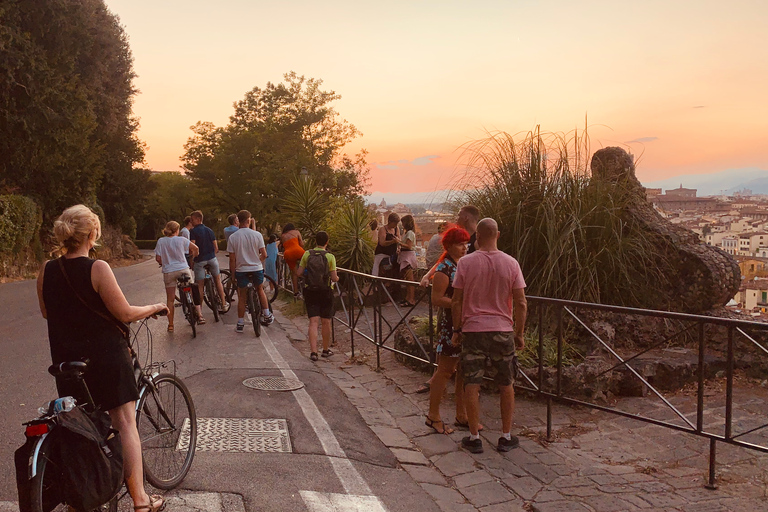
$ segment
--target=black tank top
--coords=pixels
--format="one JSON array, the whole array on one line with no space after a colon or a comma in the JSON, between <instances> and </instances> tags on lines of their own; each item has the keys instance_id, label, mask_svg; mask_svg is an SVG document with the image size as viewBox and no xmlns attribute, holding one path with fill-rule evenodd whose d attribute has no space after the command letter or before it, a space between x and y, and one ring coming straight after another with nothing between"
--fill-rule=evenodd
<instances>
[{"instance_id":1,"label":"black tank top","mask_svg":"<svg viewBox=\"0 0 768 512\"><path fill-rule=\"evenodd\" d=\"M62 259L72 287L64 277L58 260L51 260L46 264L43 281L43 298L47 315L48 332L52 361L55 365L61 362L89 359L96 364L109 363L117 353L125 350L126 343L122 333L115 323L99 316L93 309L113 318L99 295L92 287L91 278L92 267L96 260L84 257ZM90 309L76 297L73 287L77 293L93 310Z\"/></svg>"},{"instance_id":2,"label":"black tank top","mask_svg":"<svg viewBox=\"0 0 768 512\"><path fill-rule=\"evenodd\" d=\"M395 256L397 253L397 244L393 244L386 246L380 245L377 240L377 244L375 250L375 254L383 254L391 256ZM385 240L387 241L394 240L395 236L387 231ZM397 230L397 228L394 229Z\"/></svg>"}]
</instances>

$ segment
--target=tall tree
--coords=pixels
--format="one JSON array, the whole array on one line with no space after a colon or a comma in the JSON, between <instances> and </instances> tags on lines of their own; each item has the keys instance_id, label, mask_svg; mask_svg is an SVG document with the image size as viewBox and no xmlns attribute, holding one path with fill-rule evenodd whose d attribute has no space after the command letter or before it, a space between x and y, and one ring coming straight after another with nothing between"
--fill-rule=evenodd
<instances>
[{"instance_id":1,"label":"tall tree","mask_svg":"<svg viewBox=\"0 0 768 512\"><path fill-rule=\"evenodd\" d=\"M135 134L138 124L130 113L134 94L132 60L127 38L116 16L109 11L102 0L14 0L0 4L0 177L6 188L31 196L41 205L45 219L49 220L65 207L77 202L102 205L108 221L119 224L124 216L135 216L141 208L138 192L146 189L147 173L134 170L133 165L143 161L144 149Z\"/></svg>"},{"instance_id":2,"label":"tall tree","mask_svg":"<svg viewBox=\"0 0 768 512\"><path fill-rule=\"evenodd\" d=\"M185 146L184 165L190 176L207 192L211 207L224 211L249 210L264 224L273 224L280 211L279 198L289 189L291 180L299 175L304 166L323 193L332 196L355 196L365 191L368 175L365 150L351 157L343 153L344 146L361 134L354 126L340 117L331 104L341 97L334 92L321 90L322 80L308 79L291 72L284 75L284 82L278 84L268 83L264 89L256 87L234 104L234 112L227 126L218 127L206 122L199 122L192 129L194 133Z\"/></svg>"}]
</instances>

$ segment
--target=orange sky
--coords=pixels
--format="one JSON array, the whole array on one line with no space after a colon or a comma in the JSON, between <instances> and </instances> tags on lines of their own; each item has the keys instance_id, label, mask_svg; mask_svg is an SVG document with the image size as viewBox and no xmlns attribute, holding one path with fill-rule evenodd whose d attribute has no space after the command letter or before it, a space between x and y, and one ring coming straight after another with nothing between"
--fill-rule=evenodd
<instances>
[{"instance_id":1,"label":"orange sky","mask_svg":"<svg viewBox=\"0 0 768 512\"><path fill-rule=\"evenodd\" d=\"M497 129L515 133L540 125L544 131L566 131L582 127L588 114L592 147L623 144L639 155L638 177L644 181L744 167L768 168L768 86L768 1L650 1L633 3L610 1L389 1L261 2L250 0L189 1L107 0L107 4L122 19L133 50L139 95L133 109L141 119L140 137L148 144L147 165L156 170L177 169L190 126L199 120L225 124L236 100L253 87L280 81L287 70L324 80L324 86L342 95L336 110L365 134L347 150L369 149L373 192L427 192L447 186L462 145Z\"/></svg>"}]
</instances>

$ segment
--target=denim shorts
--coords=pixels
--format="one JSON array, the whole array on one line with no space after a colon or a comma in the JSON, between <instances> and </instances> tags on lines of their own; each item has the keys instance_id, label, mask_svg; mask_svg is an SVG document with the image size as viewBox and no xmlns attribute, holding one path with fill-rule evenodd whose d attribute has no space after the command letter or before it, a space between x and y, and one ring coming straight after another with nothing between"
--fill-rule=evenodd
<instances>
[{"instance_id":1,"label":"denim shorts","mask_svg":"<svg viewBox=\"0 0 768 512\"><path fill-rule=\"evenodd\" d=\"M253 282L255 286L261 285L264 280L264 270L258 270L260 271L235 272L235 276L237 283L238 288L243 288L247 287L249 282Z\"/></svg>"},{"instance_id":2,"label":"denim shorts","mask_svg":"<svg viewBox=\"0 0 768 512\"><path fill-rule=\"evenodd\" d=\"M195 280L196 282L204 280L206 272L205 267L206 265L210 265L210 273L214 278L220 275L218 261L215 257L209 260L197 262L194 263L194 268Z\"/></svg>"}]
</instances>

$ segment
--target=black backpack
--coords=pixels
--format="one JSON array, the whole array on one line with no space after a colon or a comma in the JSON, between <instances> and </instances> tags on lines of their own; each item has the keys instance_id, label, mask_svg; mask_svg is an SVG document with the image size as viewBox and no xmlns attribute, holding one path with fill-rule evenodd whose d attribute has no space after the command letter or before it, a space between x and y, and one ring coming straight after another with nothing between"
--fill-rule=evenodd
<instances>
[{"instance_id":1,"label":"black backpack","mask_svg":"<svg viewBox=\"0 0 768 512\"><path fill-rule=\"evenodd\" d=\"M305 285L306 289L314 291L325 291L330 290L330 274L328 262L326 257L327 251L323 250L317 250L313 249L309 251L307 263L307 274L305 280Z\"/></svg>"}]
</instances>

